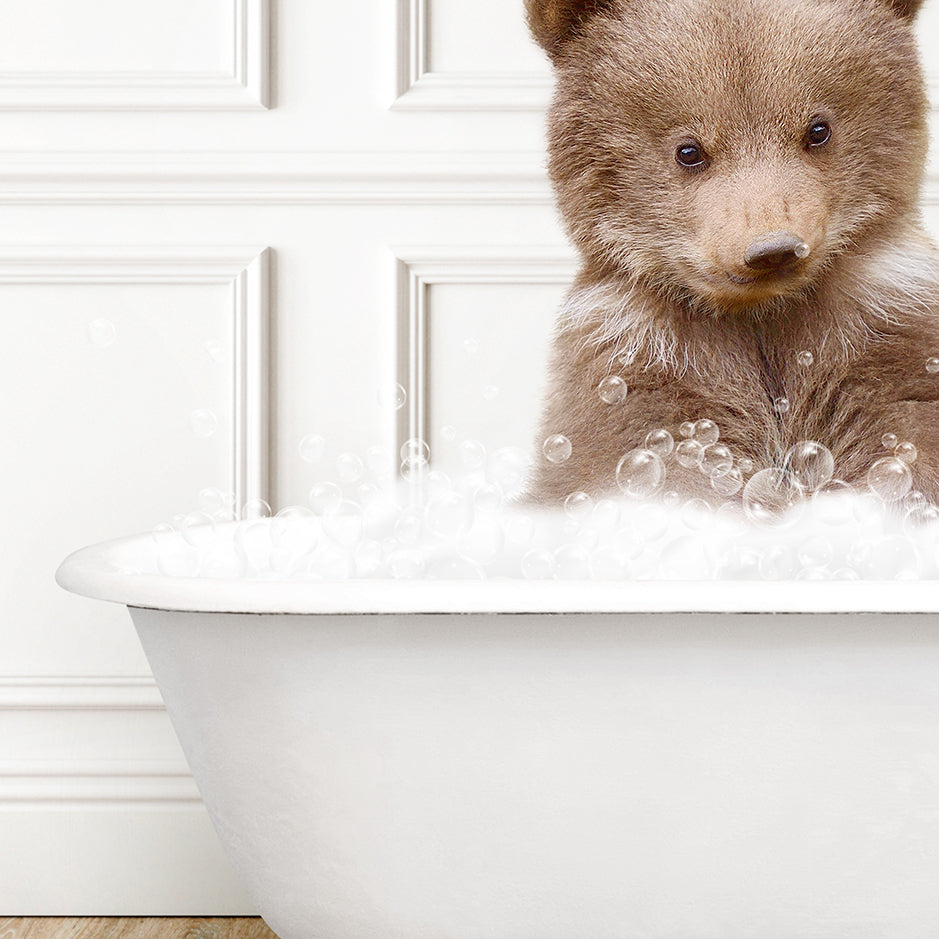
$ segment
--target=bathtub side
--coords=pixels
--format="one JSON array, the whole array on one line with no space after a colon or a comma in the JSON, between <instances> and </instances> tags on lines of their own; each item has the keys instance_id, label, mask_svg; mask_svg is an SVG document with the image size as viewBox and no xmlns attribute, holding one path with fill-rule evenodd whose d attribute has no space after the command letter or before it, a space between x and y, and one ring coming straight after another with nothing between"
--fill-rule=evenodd
<instances>
[{"instance_id":1,"label":"bathtub side","mask_svg":"<svg viewBox=\"0 0 939 939\"><path fill-rule=\"evenodd\" d=\"M694 935L698 939L753 936L905 935L906 939L931 939L939 928L939 692L939 628L928 617L557 615L287 616L131 611L183 746L223 844L258 909L284 939L330 936L339 939L566 939L578 935L604 939L638 936Z\"/></svg>"}]
</instances>

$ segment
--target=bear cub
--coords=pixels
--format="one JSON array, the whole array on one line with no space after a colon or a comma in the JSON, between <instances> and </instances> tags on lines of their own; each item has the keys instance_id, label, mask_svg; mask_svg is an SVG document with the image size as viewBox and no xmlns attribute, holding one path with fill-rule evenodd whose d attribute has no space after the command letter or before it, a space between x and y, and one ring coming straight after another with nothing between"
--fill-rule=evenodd
<instances>
[{"instance_id":1,"label":"bear cub","mask_svg":"<svg viewBox=\"0 0 939 939\"><path fill-rule=\"evenodd\" d=\"M794 445L811 440L831 450L835 477L866 491L871 466L891 455L889 444L913 443L899 453L912 470L912 487L939 503L939 360L939 296L939 255L924 232L917 205L926 162L928 103L912 25L923 0L525 0L530 28L554 65L558 85L549 115L549 169L563 221L583 260L556 330L530 497L543 502L563 500L571 491L616 491L618 465L623 455L646 447L647 434L664 428L679 442L695 420L713 421L739 469L725 480L694 447L666 457L667 478L658 488L710 499L736 494L752 469L789 466ZM569 440L557 452L542 456L541 442L562 435ZM898 499L911 487L901 481L891 496ZM668 435L658 435L663 455L668 449Z\"/></svg>"}]
</instances>

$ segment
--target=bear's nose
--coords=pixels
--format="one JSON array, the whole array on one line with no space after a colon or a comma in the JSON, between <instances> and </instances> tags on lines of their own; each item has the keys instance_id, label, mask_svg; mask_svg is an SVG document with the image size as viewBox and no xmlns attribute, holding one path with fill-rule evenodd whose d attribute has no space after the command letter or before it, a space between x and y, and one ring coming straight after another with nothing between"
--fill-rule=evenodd
<instances>
[{"instance_id":1,"label":"bear's nose","mask_svg":"<svg viewBox=\"0 0 939 939\"><path fill-rule=\"evenodd\" d=\"M760 271L768 271L779 268L794 261L806 258L810 252L809 245L796 235L786 231L771 233L753 242L745 252L744 261L747 267Z\"/></svg>"}]
</instances>

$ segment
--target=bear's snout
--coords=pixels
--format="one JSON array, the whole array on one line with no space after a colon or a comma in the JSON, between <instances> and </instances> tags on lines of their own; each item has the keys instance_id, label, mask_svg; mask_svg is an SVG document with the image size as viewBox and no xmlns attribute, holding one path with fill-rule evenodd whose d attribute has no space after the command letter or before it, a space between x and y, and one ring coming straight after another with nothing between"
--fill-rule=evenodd
<instances>
[{"instance_id":1,"label":"bear's snout","mask_svg":"<svg viewBox=\"0 0 939 939\"><path fill-rule=\"evenodd\" d=\"M744 262L747 267L757 272L768 272L790 266L808 257L811 249L809 245L799 236L787 231L771 233L753 241L744 254Z\"/></svg>"}]
</instances>

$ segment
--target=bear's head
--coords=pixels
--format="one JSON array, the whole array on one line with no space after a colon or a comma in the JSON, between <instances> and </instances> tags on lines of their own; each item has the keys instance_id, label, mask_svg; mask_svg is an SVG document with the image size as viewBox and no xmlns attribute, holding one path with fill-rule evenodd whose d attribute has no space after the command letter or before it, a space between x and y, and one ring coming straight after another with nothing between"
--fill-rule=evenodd
<instances>
[{"instance_id":1,"label":"bear's head","mask_svg":"<svg viewBox=\"0 0 939 939\"><path fill-rule=\"evenodd\" d=\"M550 170L564 219L591 272L627 277L708 314L760 309L806 290L844 255L882 237L915 214L927 151L927 100L912 24L922 0L526 0L530 28L555 65L558 82L549 120Z\"/></svg>"}]
</instances>

